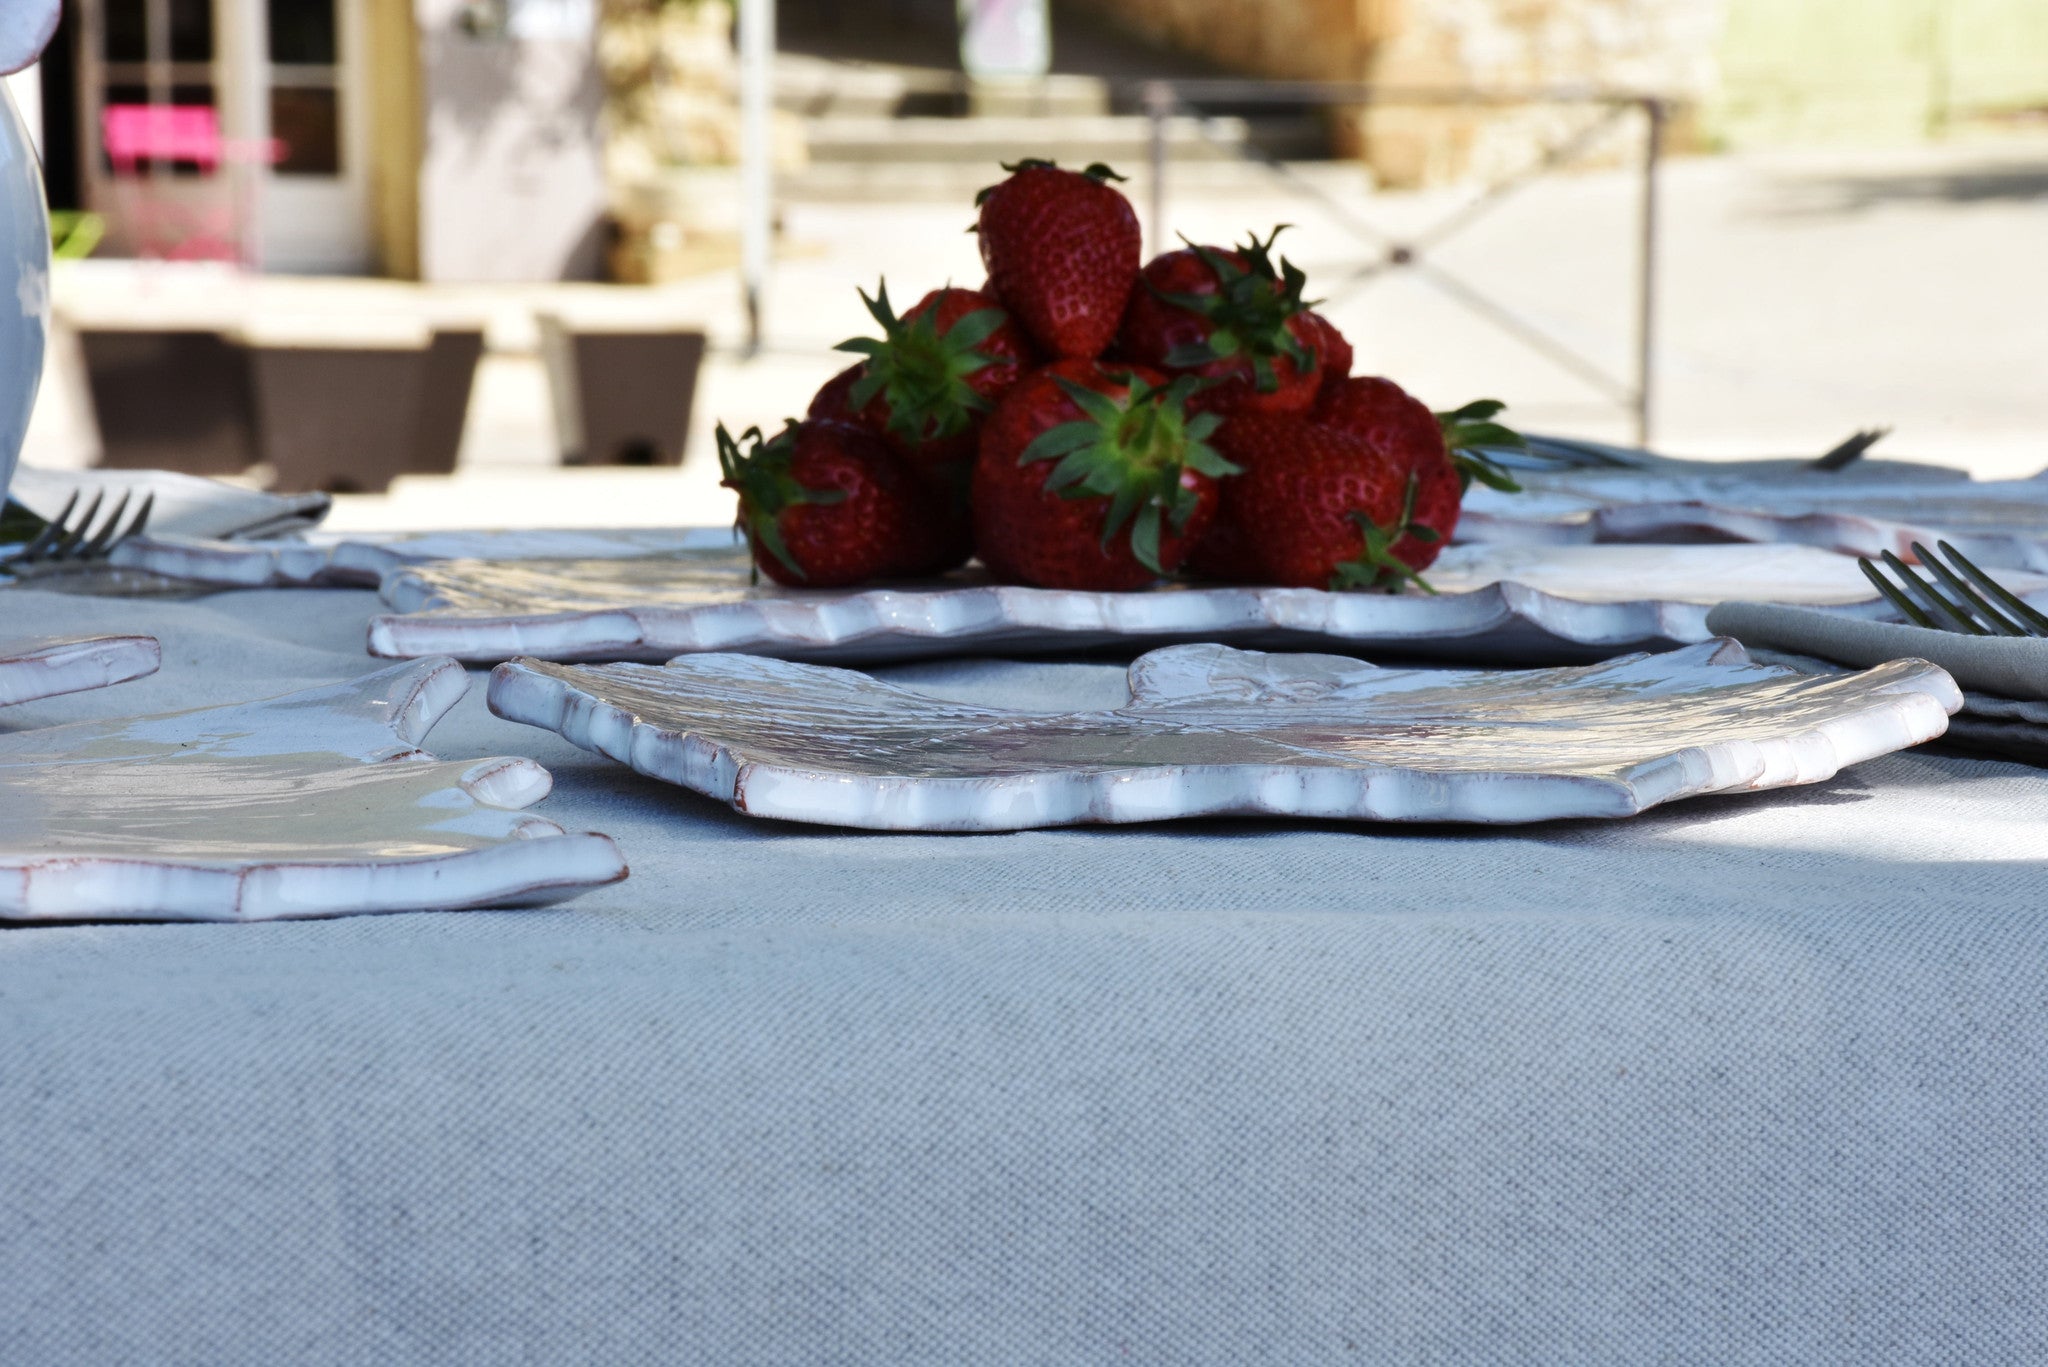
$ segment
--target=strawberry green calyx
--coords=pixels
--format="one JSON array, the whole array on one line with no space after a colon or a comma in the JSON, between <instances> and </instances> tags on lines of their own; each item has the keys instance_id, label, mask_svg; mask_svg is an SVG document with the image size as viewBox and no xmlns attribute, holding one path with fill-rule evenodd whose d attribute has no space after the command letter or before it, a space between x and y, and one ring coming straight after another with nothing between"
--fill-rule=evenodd
<instances>
[{"instance_id":1,"label":"strawberry green calyx","mask_svg":"<svg viewBox=\"0 0 2048 1367\"><path fill-rule=\"evenodd\" d=\"M872 300L861 290L860 297L883 332L882 338L853 338L838 344L835 349L866 356L863 372L848 394L849 407L859 412L880 396L888 406L888 432L911 444L963 434L991 404L969 384L970 377L999 359L976 349L1003 325L1007 316L997 307L978 309L959 318L941 334L938 325L939 308L933 306L907 321L895 315L883 282Z\"/></svg>"},{"instance_id":2,"label":"strawberry green calyx","mask_svg":"<svg viewBox=\"0 0 2048 1367\"><path fill-rule=\"evenodd\" d=\"M1020 455L1019 464L1056 461L1043 487L1066 499L1109 498L1100 540L1104 550L1127 525L1132 554L1146 569L1163 574L1159 554L1163 526L1180 533L1200 502L1200 495L1182 483L1185 470L1214 479L1239 473L1240 469L1207 443L1221 421L1215 414L1187 415L1187 401L1201 383L1186 375L1157 387L1133 374L1123 396L1111 396L1061 377L1057 384L1084 416L1041 432Z\"/></svg>"},{"instance_id":3,"label":"strawberry green calyx","mask_svg":"<svg viewBox=\"0 0 2048 1367\"><path fill-rule=\"evenodd\" d=\"M1394 594L1411 582L1432 596L1437 592L1419 573L1393 554L1393 547L1408 536L1424 542L1435 542L1441 538L1435 529L1412 521L1420 483L1413 473L1408 477L1401 516L1392 528L1383 528L1361 511L1349 515L1360 531L1363 544L1360 555L1336 565L1329 586L1332 591L1378 590Z\"/></svg>"},{"instance_id":4,"label":"strawberry green calyx","mask_svg":"<svg viewBox=\"0 0 2048 1367\"><path fill-rule=\"evenodd\" d=\"M1459 474L1462 492L1475 481L1502 492L1521 492L1521 487L1507 471L1485 453L1490 450L1529 450L1526 440L1521 434L1492 420L1506 407L1501 401L1487 399L1472 402L1456 410L1436 414L1451 459Z\"/></svg>"},{"instance_id":5,"label":"strawberry green calyx","mask_svg":"<svg viewBox=\"0 0 2048 1367\"><path fill-rule=\"evenodd\" d=\"M734 530L744 533L752 544L764 547L800 579L810 577L788 551L777 522L783 511L804 504L827 505L842 502L848 495L843 489L812 490L797 481L791 470L797 424L792 418L775 438L766 440L758 427L747 428L736 442L721 422L715 432L723 478L720 484L737 492L739 504ZM738 441L751 442L751 448L743 452Z\"/></svg>"},{"instance_id":6,"label":"strawberry green calyx","mask_svg":"<svg viewBox=\"0 0 2048 1367\"><path fill-rule=\"evenodd\" d=\"M1004 171L1014 175L1025 170L1060 170L1056 161L1043 158L1023 158L1016 162L1003 162L999 164ZM1127 178L1119 174L1106 164L1098 162L1089 164L1080 174L1099 184L1109 181L1126 182ZM982 205L1001 186L987 186L978 191L974 201L976 206Z\"/></svg>"},{"instance_id":7,"label":"strawberry green calyx","mask_svg":"<svg viewBox=\"0 0 2048 1367\"><path fill-rule=\"evenodd\" d=\"M1280 385L1272 363L1275 357L1286 356L1302 374L1311 371L1316 359L1289 326L1293 319L1321 301L1304 301L1305 273L1283 257L1275 264L1271 247L1288 225L1280 224L1262 241L1254 234L1235 250L1243 265L1226 254L1182 239L1218 280L1215 294L1158 290L1147 281L1147 287L1162 301L1203 317L1212 327L1204 342L1178 344L1163 360L1174 368L1194 368L1241 355L1248 358L1259 391L1272 392Z\"/></svg>"}]
</instances>

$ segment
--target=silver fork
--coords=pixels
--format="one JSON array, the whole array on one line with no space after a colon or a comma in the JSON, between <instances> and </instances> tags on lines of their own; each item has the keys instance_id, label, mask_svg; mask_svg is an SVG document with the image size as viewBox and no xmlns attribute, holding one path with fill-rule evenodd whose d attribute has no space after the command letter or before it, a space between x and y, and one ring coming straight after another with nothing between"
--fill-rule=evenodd
<instances>
[{"instance_id":1,"label":"silver fork","mask_svg":"<svg viewBox=\"0 0 2048 1367\"><path fill-rule=\"evenodd\" d=\"M1945 540L1936 542L1941 553L1950 563L1945 565L1917 541L1911 545L1914 555L1948 593L1923 579L1890 550L1881 557L1901 583L1893 586L1868 558L1858 558L1863 573L1908 620L1927 628L1977 635L2032 637L2048 637L2048 618L1983 572Z\"/></svg>"},{"instance_id":2,"label":"silver fork","mask_svg":"<svg viewBox=\"0 0 2048 1367\"><path fill-rule=\"evenodd\" d=\"M12 574L61 569L104 560L114 547L145 529L153 507L154 493L145 495L131 519L122 523L131 497L124 493L102 520L98 515L106 494L97 490L83 512L73 519L80 495L75 491L52 520L15 556L0 563L0 571Z\"/></svg>"}]
</instances>

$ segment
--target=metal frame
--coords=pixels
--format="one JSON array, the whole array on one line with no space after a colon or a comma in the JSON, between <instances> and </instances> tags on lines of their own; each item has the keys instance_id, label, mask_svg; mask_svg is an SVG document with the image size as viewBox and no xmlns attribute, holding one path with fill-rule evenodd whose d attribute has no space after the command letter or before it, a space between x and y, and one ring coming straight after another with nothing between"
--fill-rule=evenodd
<instances>
[{"instance_id":1,"label":"metal frame","mask_svg":"<svg viewBox=\"0 0 2048 1367\"><path fill-rule=\"evenodd\" d=\"M1569 88L1493 91L1451 88L1397 88L1364 83L1279 82L1219 79L1141 82L1136 93L1150 123L1148 233L1155 253L1168 243L1166 196L1169 162L1167 120L1177 114L1200 114L1202 104L1309 106L1386 105L1502 107L1535 104L1579 104L1605 107L1609 113L1561 144L1548 148L1535 165L1487 186L1479 196L1420 234L1404 238L1378 229L1279 161L1246 146L1209 141L1263 167L1294 191L1317 202L1339 224L1379 253L1338 282L1337 291L1354 290L1395 269L1411 270L1473 312L1608 395L1633 413L1637 445L1649 444L1654 393L1659 169L1669 105L1663 98L1642 93ZM1635 373L1631 381L1616 378L1551 335L1428 259L1427 252L1474 222L1537 177L1568 162L1633 110L1643 115L1646 130L1638 226Z\"/></svg>"},{"instance_id":2,"label":"metal frame","mask_svg":"<svg viewBox=\"0 0 2048 1367\"><path fill-rule=\"evenodd\" d=\"M1649 445L1654 395L1659 171L1670 104L1664 97L1641 92L1572 87L1501 90L1390 87L1370 83L1292 82L1240 79L1153 80L1111 82L1126 97L1135 95L1150 122L1148 233L1155 254L1167 243L1168 120L1179 113L1199 115L1204 104L1318 107L1386 105L1507 107L1540 104L1605 106L1609 114L1545 153L1535 165L1487 186L1478 197L1418 236L1404 238L1378 229L1280 162L1246 146L1210 141L1268 170L1295 191L1318 202L1336 221L1379 253L1339 283L1354 289L1394 269L1412 270L1473 312L1613 398L1633 414L1637 445ZM1429 260L1428 251L1481 217L1537 177L1577 157L1594 139L1632 111L1641 113L1646 127L1638 221L1635 372L1631 380L1618 379L1550 334ZM765 294L771 267L773 198L770 129L774 0L740 0L743 222L741 283L748 324L746 355L757 355L764 346ZM972 88L967 76L957 74L949 83L963 93Z\"/></svg>"}]
</instances>

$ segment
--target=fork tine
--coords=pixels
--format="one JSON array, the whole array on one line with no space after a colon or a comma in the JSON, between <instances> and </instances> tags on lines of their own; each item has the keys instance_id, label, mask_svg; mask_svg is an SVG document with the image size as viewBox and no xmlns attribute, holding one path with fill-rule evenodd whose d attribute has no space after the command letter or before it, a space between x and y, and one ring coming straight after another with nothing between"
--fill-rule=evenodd
<instances>
[{"instance_id":1,"label":"fork tine","mask_svg":"<svg viewBox=\"0 0 2048 1367\"><path fill-rule=\"evenodd\" d=\"M17 558L20 563L30 563L42 555L63 535L65 522L76 506L80 496L79 491L74 490L58 513L45 526L22 550Z\"/></svg>"},{"instance_id":2,"label":"fork tine","mask_svg":"<svg viewBox=\"0 0 2048 1367\"><path fill-rule=\"evenodd\" d=\"M1891 551L1887 550L1881 554L1886 564L1900 580L1902 588L1920 599L1936 616L1948 619L1953 625L1947 629L1967 634L1986 635L1986 631L1960 609L1946 600Z\"/></svg>"},{"instance_id":3,"label":"fork tine","mask_svg":"<svg viewBox=\"0 0 2048 1367\"><path fill-rule=\"evenodd\" d=\"M129 538L141 534L145 529L153 509L154 495L153 491L146 494L142 503L127 529L114 539L114 546Z\"/></svg>"},{"instance_id":4,"label":"fork tine","mask_svg":"<svg viewBox=\"0 0 2048 1367\"><path fill-rule=\"evenodd\" d=\"M1810 462L1810 467L1817 470L1831 472L1838 471L1859 459L1890 432L1889 426L1859 430L1826 453Z\"/></svg>"},{"instance_id":5,"label":"fork tine","mask_svg":"<svg viewBox=\"0 0 2048 1367\"><path fill-rule=\"evenodd\" d=\"M1920 626L1936 630L1943 629L1878 571L1868 558L1858 557L1859 567L1872 584L1910 621Z\"/></svg>"},{"instance_id":6,"label":"fork tine","mask_svg":"<svg viewBox=\"0 0 2048 1367\"><path fill-rule=\"evenodd\" d=\"M48 551L47 558L53 560L67 559L93 522L104 499L104 490L96 493L73 525L62 533Z\"/></svg>"},{"instance_id":7,"label":"fork tine","mask_svg":"<svg viewBox=\"0 0 2048 1367\"><path fill-rule=\"evenodd\" d=\"M129 495L124 493L104 520L98 531L82 544L75 547L72 553L74 558L82 560L92 560L104 552L120 530L122 517L129 501Z\"/></svg>"},{"instance_id":8,"label":"fork tine","mask_svg":"<svg viewBox=\"0 0 2048 1367\"><path fill-rule=\"evenodd\" d=\"M1993 579L1947 542L1937 540L1937 546L1962 574L2012 614L2033 636L2048 636L2048 618Z\"/></svg>"},{"instance_id":9,"label":"fork tine","mask_svg":"<svg viewBox=\"0 0 2048 1367\"><path fill-rule=\"evenodd\" d=\"M1924 545L1914 541L1911 547L1920 563L1942 581L1955 595L1973 608L1978 619L1990 628L1990 635L2025 636L2029 632L2008 619L1981 597L1953 571L1928 551Z\"/></svg>"}]
</instances>

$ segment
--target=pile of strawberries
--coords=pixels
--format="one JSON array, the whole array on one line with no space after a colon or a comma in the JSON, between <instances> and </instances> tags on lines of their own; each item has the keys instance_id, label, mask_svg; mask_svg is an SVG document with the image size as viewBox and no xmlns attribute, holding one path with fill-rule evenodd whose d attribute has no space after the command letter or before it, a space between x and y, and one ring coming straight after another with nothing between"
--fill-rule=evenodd
<instances>
[{"instance_id":1,"label":"pile of strawberries","mask_svg":"<svg viewBox=\"0 0 2048 1367\"><path fill-rule=\"evenodd\" d=\"M1189 245L1141 265L1139 222L1100 164L1078 173L1032 159L979 196L979 244L989 279L981 289L938 288L898 317L884 288L866 302L883 335L840 345L864 358L821 388L804 418L776 435L718 433L721 463L759 570L782 584L824 587L941 573L977 556L1000 581L1044 587L1126 591L1181 572L1230 582L1342 589L1395 588L1418 576L1451 537L1469 481L1515 487L1480 451L1520 444L1488 400L1439 417L1387 379L1350 377L1351 347L1303 298L1304 274L1256 237L1234 249Z\"/></svg>"}]
</instances>

